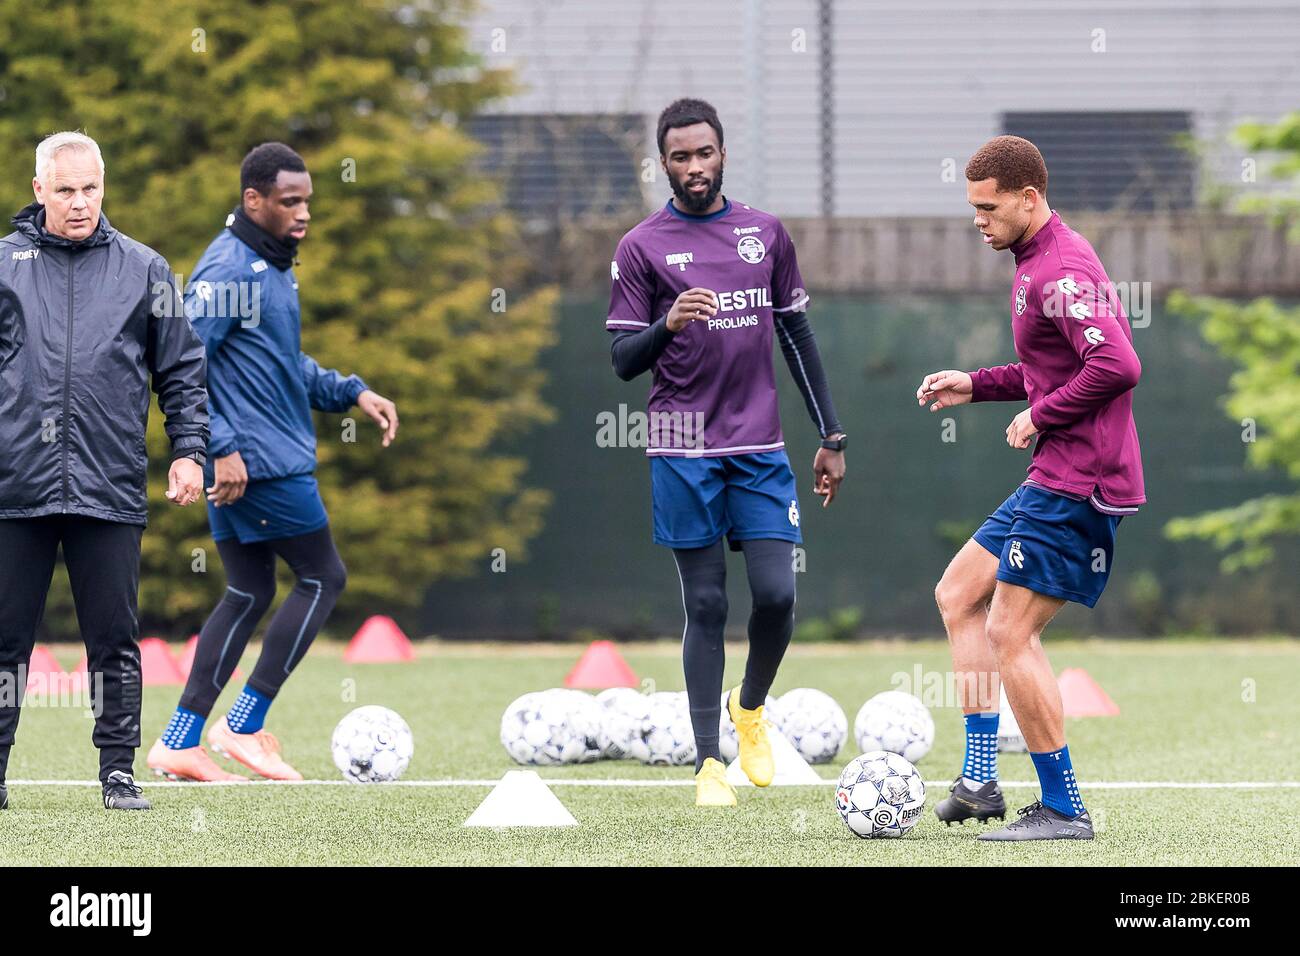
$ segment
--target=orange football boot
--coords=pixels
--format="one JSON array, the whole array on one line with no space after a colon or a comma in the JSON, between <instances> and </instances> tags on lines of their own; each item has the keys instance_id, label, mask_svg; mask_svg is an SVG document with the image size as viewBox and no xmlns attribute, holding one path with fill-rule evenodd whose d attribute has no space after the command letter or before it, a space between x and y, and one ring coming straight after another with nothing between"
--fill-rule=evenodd
<instances>
[{"instance_id":1,"label":"orange football boot","mask_svg":"<svg viewBox=\"0 0 1300 956\"><path fill-rule=\"evenodd\" d=\"M160 738L151 748L147 757L147 766L157 775L173 780L209 782L240 781L248 778L225 771L216 764L201 745L182 749L168 748Z\"/></svg>"},{"instance_id":2,"label":"orange football boot","mask_svg":"<svg viewBox=\"0 0 1300 956\"><path fill-rule=\"evenodd\" d=\"M213 723L208 732L208 742L215 751L242 764L259 775L274 780L298 781L303 779L302 775L280 757L280 743L269 731L260 730L250 734L237 733L231 730L224 715L219 720Z\"/></svg>"}]
</instances>

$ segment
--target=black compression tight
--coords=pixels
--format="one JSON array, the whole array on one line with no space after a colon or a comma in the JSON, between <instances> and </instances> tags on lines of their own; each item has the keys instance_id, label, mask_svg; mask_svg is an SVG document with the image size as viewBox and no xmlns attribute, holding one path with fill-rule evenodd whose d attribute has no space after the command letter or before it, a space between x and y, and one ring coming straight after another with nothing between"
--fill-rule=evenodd
<instances>
[{"instance_id":1,"label":"black compression tight","mask_svg":"<svg viewBox=\"0 0 1300 956\"><path fill-rule=\"evenodd\" d=\"M336 550L328 525L316 531L297 536L245 544L232 539L216 542L227 576L227 590L201 629L193 666L179 705L206 717L230 677L252 633L276 595L276 556L282 558L295 573L296 584L273 616L265 632L262 649L248 684L273 699L289 674L302 659L346 585L346 570Z\"/></svg>"},{"instance_id":2,"label":"black compression tight","mask_svg":"<svg viewBox=\"0 0 1300 956\"><path fill-rule=\"evenodd\" d=\"M718 744L725 653L723 638L728 609L724 544L721 540L701 549L673 549L681 580L686 623L683 641L683 661L692 723L697 745L696 772L708 756L721 760ZM792 635L795 585L791 542L771 539L741 541L753 604L748 626L749 648L739 706L750 710L763 704Z\"/></svg>"}]
</instances>

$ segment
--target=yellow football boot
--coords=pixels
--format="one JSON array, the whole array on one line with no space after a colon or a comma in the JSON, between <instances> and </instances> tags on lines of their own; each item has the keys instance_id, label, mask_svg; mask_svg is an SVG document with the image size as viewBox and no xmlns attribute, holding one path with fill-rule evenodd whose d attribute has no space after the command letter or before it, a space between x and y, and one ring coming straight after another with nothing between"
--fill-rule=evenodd
<instances>
[{"instance_id":1,"label":"yellow football boot","mask_svg":"<svg viewBox=\"0 0 1300 956\"><path fill-rule=\"evenodd\" d=\"M728 697L728 712L736 729L739 742L739 758L741 767L754 786L765 787L771 784L774 774L774 761L768 735L768 721L764 718L762 705L752 710L745 710L740 705L740 688L735 688Z\"/></svg>"},{"instance_id":2,"label":"yellow football boot","mask_svg":"<svg viewBox=\"0 0 1300 956\"><path fill-rule=\"evenodd\" d=\"M728 807L737 805L737 799L734 787L726 780L726 767L719 760L710 757L705 759L700 771L696 775L696 806L707 807Z\"/></svg>"}]
</instances>

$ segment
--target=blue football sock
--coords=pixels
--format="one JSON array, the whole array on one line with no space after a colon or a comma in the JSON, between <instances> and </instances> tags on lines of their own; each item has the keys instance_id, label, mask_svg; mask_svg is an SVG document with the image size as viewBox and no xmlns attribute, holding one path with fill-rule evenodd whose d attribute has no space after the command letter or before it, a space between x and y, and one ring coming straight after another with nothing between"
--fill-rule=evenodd
<instances>
[{"instance_id":1,"label":"blue football sock","mask_svg":"<svg viewBox=\"0 0 1300 956\"><path fill-rule=\"evenodd\" d=\"M186 749L200 745L201 734L205 719L202 715L178 706L162 734L162 740L165 746L171 749Z\"/></svg>"},{"instance_id":2,"label":"blue football sock","mask_svg":"<svg viewBox=\"0 0 1300 956\"><path fill-rule=\"evenodd\" d=\"M1067 746L1050 753L1030 753L1039 778L1042 791L1042 804L1068 817L1074 817L1084 812L1084 807L1075 778Z\"/></svg>"},{"instance_id":3,"label":"blue football sock","mask_svg":"<svg viewBox=\"0 0 1300 956\"><path fill-rule=\"evenodd\" d=\"M252 734L263 729L266 714L274 698L265 695L250 686L246 685L226 716L230 729L236 733Z\"/></svg>"},{"instance_id":4,"label":"blue football sock","mask_svg":"<svg viewBox=\"0 0 1300 956\"><path fill-rule=\"evenodd\" d=\"M999 713L974 713L965 715L966 747L962 774L967 780L982 784L989 781L998 779L997 766L997 738L999 719Z\"/></svg>"}]
</instances>

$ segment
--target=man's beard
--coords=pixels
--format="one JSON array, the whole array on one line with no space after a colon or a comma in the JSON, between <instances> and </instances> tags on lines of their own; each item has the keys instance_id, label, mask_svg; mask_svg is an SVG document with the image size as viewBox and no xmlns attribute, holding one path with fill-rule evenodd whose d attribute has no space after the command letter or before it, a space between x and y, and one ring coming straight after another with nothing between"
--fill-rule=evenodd
<instances>
[{"instance_id":1,"label":"man's beard","mask_svg":"<svg viewBox=\"0 0 1300 956\"><path fill-rule=\"evenodd\" d=\"M722 189L723 171L720 167L718 172L704 195L697 198L687 191L683 182L670 176L670 182L674 195L680 204L686 211L697 214L704 213L714 202Z\"/></svg>"}]
</instances>

